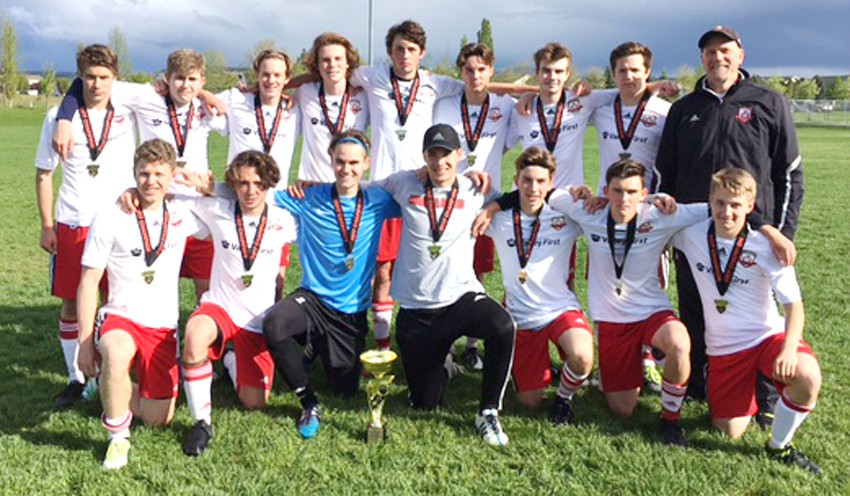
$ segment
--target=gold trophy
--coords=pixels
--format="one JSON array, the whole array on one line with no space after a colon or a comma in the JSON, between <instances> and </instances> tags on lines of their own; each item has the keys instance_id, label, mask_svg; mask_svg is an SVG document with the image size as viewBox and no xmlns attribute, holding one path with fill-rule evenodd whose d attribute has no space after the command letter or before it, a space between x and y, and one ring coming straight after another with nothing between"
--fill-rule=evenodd
<instances>
[{"instance_id":1,"label":"gold trophy","mask_svg":"<svg viewBox=\"0 0 850 496\"><path fill-rule=\"evenodd\" d=\"M361 354L360 358L366 370L370 373L372 377L367 384L367 396L371 415L371 419L366 432L366 444L378 444L383 442L386 435L386 422L383 416L383 408L391 385L394 379L394 374L387 375L392 369L392 364L397 358L397 354L389 350L370 350Z\"/></svg>"}]
</instances>

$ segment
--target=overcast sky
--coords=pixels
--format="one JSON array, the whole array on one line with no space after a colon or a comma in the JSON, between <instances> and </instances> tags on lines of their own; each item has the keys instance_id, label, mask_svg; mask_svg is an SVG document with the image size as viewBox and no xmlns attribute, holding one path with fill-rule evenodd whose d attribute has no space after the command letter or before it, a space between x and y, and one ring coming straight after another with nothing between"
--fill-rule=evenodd
<instances>
[{"instance_id":1,"label":"overcast sky","mask_svg":"<svg viewBox=\"0 0 850 496\"><path fill-rule=\"evenodd\" d=\"M742 36L746 53L745 67L760 75L850 75L850 0L716 0L705 2L682 0L633 1L503 0L374 0L374 61L385 62L383 37L388 27L409 17L422 23L428 34L429 64L455 58L463 34L474 41L483 16L491 20L498 69L529 61L536 48L549 41L560 41L571 48L578 71L606 65L609 51L622 41L633 40L648 44L655 54L654 72L658 76L664 68L672 77L681 65L698 66L697 38L706 30L718 24L733 26ZM295 57L322 31L336 31L352 39L365 59L368 51L368 0L72 0L0 0L0 6L16 28L21 68L38 72L50 61L58 71L74 70L74 54L78 43L106 42L111 27L119 26L128 41L135 71L155 71L164 68L167 53L179 47L222 51L229 66L245 66L245 54L259 41L270 37Z\"/></svg>"}]
</instances>

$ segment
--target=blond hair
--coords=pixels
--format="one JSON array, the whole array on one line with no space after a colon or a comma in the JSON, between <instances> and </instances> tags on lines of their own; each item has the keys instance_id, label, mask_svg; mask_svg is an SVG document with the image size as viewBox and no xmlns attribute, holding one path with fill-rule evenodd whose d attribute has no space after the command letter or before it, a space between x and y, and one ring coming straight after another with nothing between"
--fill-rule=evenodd
<instances>
[{"instance_id":1,"label":"blond hair","mask_svg":"<svg viewBox=\"0 0 850 496\"><path fill-rule=\"evenodd\" d=\"M711 179L710 194L712 198L717 190L725 190L730 192L736 196L744 196L753 202L756 200L758 186L754 176L749 172L743 169L731 167L727 167L713 174Z\"/></svg>"}]
</instances>

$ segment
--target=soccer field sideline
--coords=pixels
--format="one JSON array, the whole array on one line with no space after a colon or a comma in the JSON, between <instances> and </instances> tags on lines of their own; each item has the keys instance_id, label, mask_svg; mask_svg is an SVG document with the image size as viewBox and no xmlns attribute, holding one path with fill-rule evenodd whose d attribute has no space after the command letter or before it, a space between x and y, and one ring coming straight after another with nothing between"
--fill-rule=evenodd
<instances>
[{"instance_id":1,"label":"soccer field sideline","mask_svg":"<svg viewBox=\"0 0 850 496\"><path fill-rule=\"evenodd\" d=\"M598 493L806 493L839 494L848 492L848 459L842 454L850 429L844 392L850 390L850 373L842 356L848 345L846 288L850 285L850 263L842 251L850 245L849 214L840 210L850 198L843 172L850 169L850 159L845 152L850 130L800 128L806 178L806 195L797 242L800 253L798 272L808 312L806 335L819 356L824 372L824 386L818 407L801 430L797 441L825 470L817 480L791 468L774 466L760 454L766 435L753 429L740 443L731 443L709 430L704 405L687 404L682 417L693 446L681 452L661 446L654 434L657 398L643 398L634 419L623 424L604 411L604 400L598 392L586 389L576 400L579 426L553 431L544 416L525 416L509 397L503 422L512 442L506 450L494 451L481 444L471 426L480 378L472 373L451 384L447 407L432 415L407 411L403 386L394 387L387 409L392 437L387 447L365 447L360 441L367 414L365 399L327 400L327 424L316 442L304 443L294 433L293 420L298 409L292 394L278 382L269 412L243 412L233 393L220 385L214 388L216 439L202 459L186 459L178 445L191 422L182 401L172 429L135 428L131 465L119 474L105 474L99 468L105 437L98 419L99 404L89 404L77 411L56 414L50 410L50 397L66 381L54 330L59 303L48 295L46 255L38 247L39 226L35 204L33 159L44 113L38 110L0 109L0 196L6 200L0 220L2 239L0 291L0 369L5 380L0 386L0 455L5 461L0 471L0 494L140 492L277 493L310 490L356 493L381 491L431 493L439 492ZM593 185L597 176L595 134L588 133L585 160L588 182ZM224 141L215 137L211 152L219 173L226 153ZM506 156L503 183L510 180L513 154ZM490 275L487 289L498 294L498 276ZM294 289L298 275L292 270L286 288ZM191 311L191 300L183 298L182 313Z\"/></svg>"}]
</instances>

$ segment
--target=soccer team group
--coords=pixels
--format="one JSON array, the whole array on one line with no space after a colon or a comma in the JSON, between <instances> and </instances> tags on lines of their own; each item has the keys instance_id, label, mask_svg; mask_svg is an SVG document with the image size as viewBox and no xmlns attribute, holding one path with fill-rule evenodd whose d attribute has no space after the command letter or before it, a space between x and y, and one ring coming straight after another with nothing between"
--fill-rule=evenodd
<instances>
[{"instance_id":1,"label":"soccer team group","mask_svg":"<svg viewBox=\"0 0 850 496\"><path fill-rule=\"evenodd\" d=\"M791 445L792 437L816 403L821 377L817 359L803 338L804 310L794 270L794 236L802 198L802 171L796 135L786 100L754 84L741 66L745 55L739 35L729 27L712 28L697 41L706 75L672 106L656 95L676 85L648 82L653 54L634 41L616 46L609 59L617 90L570 89L571 53L563 44L548 43L534 54L538 87L493 83L495 56L487 46L471 42L456 57L461 81L420 70L427 37L418 22L406 21L391 27L385 38L390 67L364 67L349 40L331 32L317 37L305 61L309 73L290 80L291 60L283 51L265 50L254 61L257 85L213 94L203 90L206 66L201 54L184 48L169 54L164 84L144 85L118 82L118 57L104 45L85 46L76 56L80 78L45 120L35 166L43 248L52 254L52 292L63 301L58 331L71 383L55 399L57 408L69 408L98 383L109 442L103 466L115 469L127 464L133 416L150 425L168 425L174 413L180 375L194 426L182 445L187 456L201 455L213 437L211 407L212 362L219 359L245 408L260 409L267 403L275 370L295 393L303 409L295 427L305 440L318 435L322 408L307 375L311 360L320 360L332 394L354 395L359 388L370 306L377 348L390 349L390 322L397 302L396 339L412 408L436 409L456 366L449 354L456 340L467 336L463 362L482 371L480 404L473 423L486 444L508 444L498 413L510 377L520 404L538 409L554 376L558 390L548 409L555 427L573 423L573 396L590 378L598 345L598 385L613 412L627 418L661 364L659 433L665 444L687 445L678 419L685 397L708 401L713 425L733 438L741 437L753 417L771 431L767 455L816 473L821 469ZM572 289L576 239L582 234L588 243L588 308L597 336ZM601 180L596 192L584 185L582 147L588 122L598 130ZM210 130L229 137L228 165L223 185L210 181L207 150ZM194 278L198 304L178 342L178 278ZM515 191L501 196L488 186L501 184L502 154L519 141L523 150L516 162ZM292 242L297 242L303 277L299 288L279 298ZM498 251L505 293L504 306L486 295L481 283ZM670 245L677 270L679 318L665 293L667 252ZM303 139L297 184L286 188L297 136ZM52 176L61 163L63 175L54 210ZM549 341L557 347L564 365L551 371Z\"/></svg>"}]
</instances>

